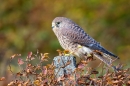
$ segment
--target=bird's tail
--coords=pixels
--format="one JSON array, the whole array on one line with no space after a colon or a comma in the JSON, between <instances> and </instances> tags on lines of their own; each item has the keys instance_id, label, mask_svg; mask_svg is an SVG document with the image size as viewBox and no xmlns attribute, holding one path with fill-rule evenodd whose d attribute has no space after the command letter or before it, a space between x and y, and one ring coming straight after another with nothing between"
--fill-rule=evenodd
<instances>
[{"instance_id":1,"label":"bird's tail","mask_svg":"<svg viewBox=\"0 0 130 86\"><path fill-rule=\"evenodd\" d=\"M97 54L94 54L94 56L101 60L103 62L110 67L112 62L111 63L111 59L109 60L108 60L102 56Z\"/></svg>"},{"instance_id":2,"label":"bird's tail","mask_svg":"<svg viewBox=\"0 0 130 86\"><path fill-rule=\"evenodd\" d=\"M94 53L94 56L101 60L103 62L108 66L113 68L114 71L118 71L118 70L112 63L114 60L111 59L109 55L106 54L100 55L96 53ZM115 60L118 59L117 57Z\"/></svg>"},{"instance_id":3,"label":"bird's tail","mask_svg":"<svg viewBox=\"0 0 130 86\"><path fill-rule=\"evenodd\" d=\"M101 51L105 53L118 59L119 59L119 57L108 51L102 47L101 50Z\"/></svg>"}]
</instances>

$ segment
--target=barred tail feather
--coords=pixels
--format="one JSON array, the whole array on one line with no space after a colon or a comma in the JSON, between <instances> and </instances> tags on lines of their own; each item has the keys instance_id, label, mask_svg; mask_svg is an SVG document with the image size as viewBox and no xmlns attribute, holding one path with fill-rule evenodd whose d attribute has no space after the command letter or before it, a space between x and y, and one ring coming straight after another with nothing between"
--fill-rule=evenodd
<instances>
[{"instance_id":1,"label":"barred tail feather","mask_svg":"<svg viewBox=\"0 0 130 86\"><path fill-rule=\"evenodd\" d=\"M112 65L112 61L113 62L109 55L105 54L104 55L104 56L99 55L95 53L94 52L94 56L101 60L103 62L108 66L113 68L113 70L117 72L119 70L114 66Z\"/></svg>"},{"instance_id":2,"label":"barred tail feather","mask_svg":"<svg viewBox=\"0 0 130 86\"><path fill-rule=\"evenodd\" d=\"M101 56L101 55L94 53L94 56L101 60L103 62L110 67L112 66L112 59L111 58L106 56L106 55Z\"/></svg>"}]
</instances>

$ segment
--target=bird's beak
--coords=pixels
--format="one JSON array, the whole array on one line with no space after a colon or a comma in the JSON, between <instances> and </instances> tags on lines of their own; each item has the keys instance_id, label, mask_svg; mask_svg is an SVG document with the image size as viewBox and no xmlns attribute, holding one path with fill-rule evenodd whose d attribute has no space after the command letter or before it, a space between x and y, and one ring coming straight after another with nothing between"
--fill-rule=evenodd
<instances>
[{"instance_id":1,"label":"bird's beak","mask_svg":"<svg viewBox=\"0 0 130 86\"><path fill-rule=\"evenodd\" d=\"M52 23L52 30L55 26L55 23Z\"/></svg>"}]
</instances>

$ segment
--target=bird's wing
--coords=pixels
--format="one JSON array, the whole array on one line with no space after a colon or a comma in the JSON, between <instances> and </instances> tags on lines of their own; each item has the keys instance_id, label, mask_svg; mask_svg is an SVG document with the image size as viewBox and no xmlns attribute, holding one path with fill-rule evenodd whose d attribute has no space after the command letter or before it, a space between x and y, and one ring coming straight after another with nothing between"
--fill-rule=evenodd
<instances>
[{"instance_id":1,"label":"bird's wing","mask_svg":"<svg viewBox=\"0 0 130 86\"><path fill-rule=\"evenodd\" d=\"M98 50L102 52L107 54L116 58L120 58L119 57L108 51L103 47L101 45L97 44L92 44L88 45L91 49L96 50Z\"/></svg>"},{"instance_id":2,"label":"bird's wing","mask_svg":"<svg viewBox=\"0 0 130 86\"><path fill-rule=\"evenodd\" d=\"M101 44L96 41L86 33L85 32L83 29L78 26L74 26L74 27L71 28L73 29L66 29L66 31L62 31L64 36L68 37L66 38L68 39L75 43L77 43L83 46L85 46L93 50L99 50L99 51L107 54L114 57L119 58L117 56L112 53L108 51L100 45Z\"/></svg>"},{"instance_id":3,"label":"bird's wing","mask_svg":"<svg viewBox=\"0 0 130 86\"><path fill-rule=\"evenodd\" d=\"M65 31L62 31L62 34L67 37L67 39L71 40L73 42L77 43L81 45L85 45L84 46L98 43L99 44L98 42L97 42L91 37L86 33L85 32L83 29L78 26L73 26L75 27L70 28L72 29L66 28Z\"/></svg>"}]
</instances>

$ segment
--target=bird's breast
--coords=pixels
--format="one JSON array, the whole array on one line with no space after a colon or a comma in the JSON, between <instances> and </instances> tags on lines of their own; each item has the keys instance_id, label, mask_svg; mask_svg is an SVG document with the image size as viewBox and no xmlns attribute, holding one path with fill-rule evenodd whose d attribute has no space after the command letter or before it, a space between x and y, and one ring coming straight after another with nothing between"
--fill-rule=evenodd
<instances>
[{"instance_id":1,"label":"bird's breast","mask_svg":"<svg viewBox=\"0 0 130 86\"><path fill-rule=\"evenodd\" d=\"M55 33L57 37L59 42L63 49L68 50L72 53L74 53L76 56L81 57L86 54L89 54L93 51L87 47L83 46L79 47L78 48L79 44L74 42L66 37L66 36L61 33L63 32L58 31L60 32L56 31L55 32Z\"/></svg>"}]
</instances>

